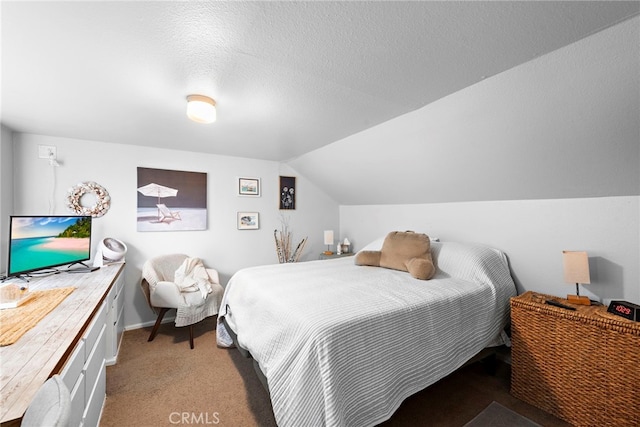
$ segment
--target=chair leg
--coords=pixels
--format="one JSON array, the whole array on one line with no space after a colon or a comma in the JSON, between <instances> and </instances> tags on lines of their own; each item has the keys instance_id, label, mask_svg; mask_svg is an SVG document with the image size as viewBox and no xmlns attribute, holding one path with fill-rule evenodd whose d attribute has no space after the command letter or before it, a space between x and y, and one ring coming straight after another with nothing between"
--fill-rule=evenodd
<instances>
[{"instance_id":1,"label":"chair leg","mask_svg":"<svg viewBox=\"0 0 640 427\"><path fill-rule=\"evenodd\" d=\"M148 339L148 342L153 341L157 333L162 320L167 311L171 309L169 308L161 308L156 321L150 335Z\"/></svg>"},{"instance_id":2,"label":"chair leg","mask_svg":"<svg viewBox=\"0 0 640 427\"><path fill-rule=\"evenodd\" d=\"M194 349L193 331L193 324L189 325L190 344L190 348L193 349Z\"/></svg>"}]
</instances>

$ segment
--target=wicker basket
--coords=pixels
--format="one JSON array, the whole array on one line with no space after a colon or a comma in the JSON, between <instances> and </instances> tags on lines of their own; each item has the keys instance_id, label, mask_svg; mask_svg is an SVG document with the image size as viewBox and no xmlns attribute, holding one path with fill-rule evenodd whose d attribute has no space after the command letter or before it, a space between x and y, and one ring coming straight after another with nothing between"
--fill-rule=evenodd
<instances>
[{"instance_id":1,"label":"wicker basket","mask_svg":"<svg viewBox=\"0 0 640 427\"><path fill-rule=\"evenodd\" d=\"M575 306L576 312L543 303L548 298L571 306L566 300L546 295L528 292L511 300L512 340L512 373L511 392L515 397L546 411L576 426L640 426L640 324L608 313L605 306Z\"/></svg>"}]
</instances>

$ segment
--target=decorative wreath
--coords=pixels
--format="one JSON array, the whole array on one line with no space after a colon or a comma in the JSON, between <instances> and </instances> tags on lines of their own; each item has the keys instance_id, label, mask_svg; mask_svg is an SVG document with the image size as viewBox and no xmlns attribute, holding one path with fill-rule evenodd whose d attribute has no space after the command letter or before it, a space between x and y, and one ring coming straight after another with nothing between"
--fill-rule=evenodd
<instances>
[{"instance_id":1,"label":"decorative wreath","mask_svg":"<svg viewBox=\"0 0 640 427\"><path fill-rule=\"evenodd\" d=\"M80 183L75 186L68 189L67 194L67 205L69 209L79 215L90 215L93 217L101 217L110 209L110 197L106 189L100 185L91 181L87 182ZM92 206L82 206L81 201L82 197L88 193L93 193L96 199L96 203Z\"/></svg>"}]
</instances>

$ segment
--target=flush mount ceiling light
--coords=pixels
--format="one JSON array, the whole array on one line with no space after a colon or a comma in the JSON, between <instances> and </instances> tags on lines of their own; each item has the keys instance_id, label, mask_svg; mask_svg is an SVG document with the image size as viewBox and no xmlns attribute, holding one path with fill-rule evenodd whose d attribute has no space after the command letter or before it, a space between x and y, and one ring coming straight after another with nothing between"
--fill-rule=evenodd
<instances>
[{"instance_id":1,"label":"flush mount ceiling light","mask_svg":"<svg viewBox=\"0 0 640 427\"><path fill-rule=\"evenodd\" d=\"M189 95L187 98L187 116L192 120L199 123L212 123L216 121L216 102L211 98L201 95Z\"/></svg>"}]
</instances>

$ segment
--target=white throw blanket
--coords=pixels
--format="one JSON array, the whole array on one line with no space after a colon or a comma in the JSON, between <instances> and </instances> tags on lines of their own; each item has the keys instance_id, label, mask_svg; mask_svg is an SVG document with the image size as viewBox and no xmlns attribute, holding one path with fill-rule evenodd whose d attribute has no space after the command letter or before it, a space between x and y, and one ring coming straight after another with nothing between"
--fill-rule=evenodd
<instances>
[{"instance_id":1,"label":"white throw blanket","mask_svg":"<svg viewBox=\"0 0 640 427\"><path fill-rule=\"evenodd\" d=\"M176 326L184 326L195 323L209 316L217 313L217 302L207 303L207 297L213 290L211 285L212 283L205 267L199 258L186 258L180 267L176 270L175 275L174 282L179 288L185 302L178 307L175 322Z\"/></svg>"},{"instance_id":2,"label":"white throw blanket","mask_svg":"<svg viewBox=\"0 0 640 427\"><path fill-rule=\"evenodd\" d=\"M180 289L181 293L200 291L203 300L205 300L208 294L212 292L209 276L202 262L199 258L187 258L175 273L175 277L174 281Z\"/></svg>"}]
</instances>

